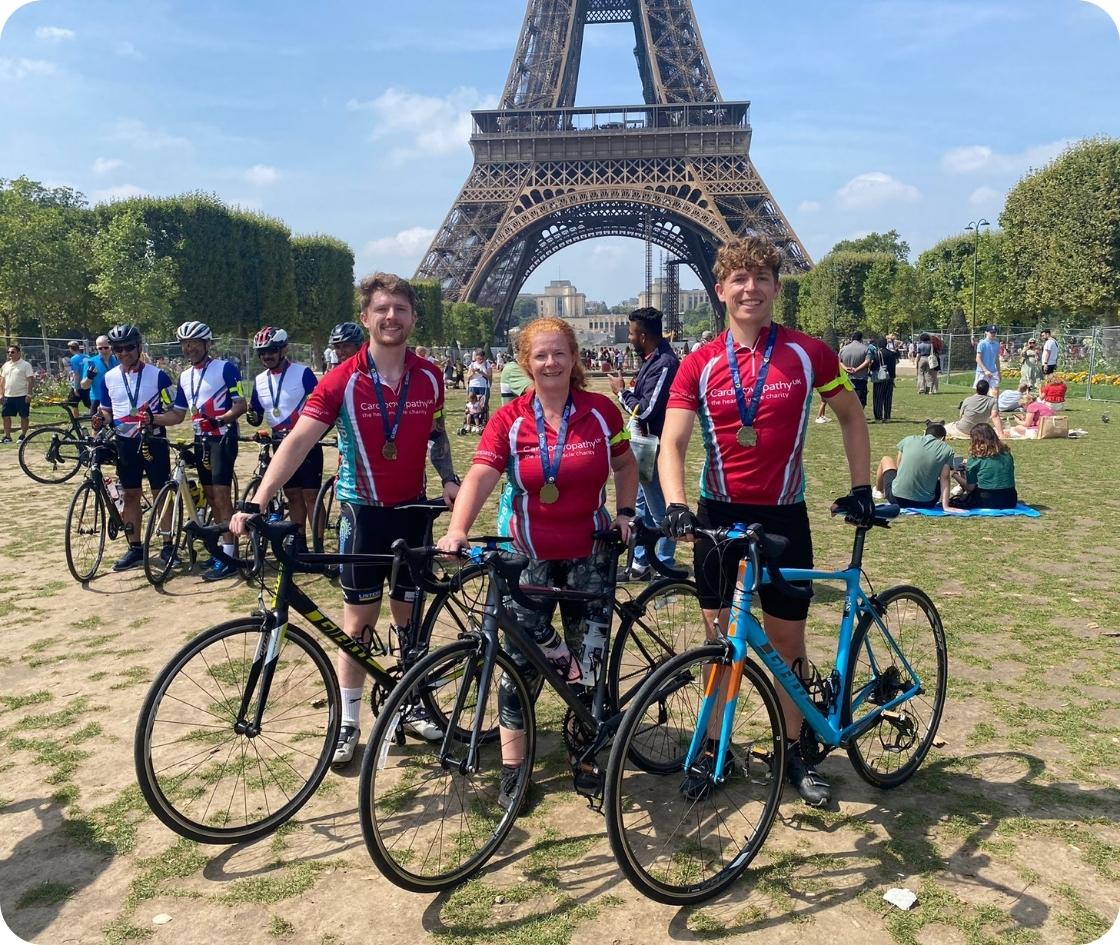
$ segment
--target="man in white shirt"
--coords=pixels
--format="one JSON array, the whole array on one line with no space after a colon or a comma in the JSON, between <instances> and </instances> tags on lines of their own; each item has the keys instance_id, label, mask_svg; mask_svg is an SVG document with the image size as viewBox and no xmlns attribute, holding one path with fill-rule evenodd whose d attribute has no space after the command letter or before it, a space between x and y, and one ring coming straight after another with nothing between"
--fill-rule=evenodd
<instances>
[{"instance_id":1,"label":"man in white shirt","mask_svg":"<svg viewBox=\"0 0 1120 945\"><path fill-rule=\"evenodd\" d=\"M1058 361L1059 349L1057 341L1053 338L1051 330L1047 328L1040 331L1040 336L1043 340L1042 357L1044 376L1052 373L1056 370Z\"/></svg>"},{"instance_id":2,"label":"man in white shirt","mask_svg":"<svg viewBox=\"0 0 1120 945\"><path fill-rule=\"evenodd\" d=\"M29 362L23 359L20 344L14 343L8 347L8 360L0 369L0 396L3 400L2 414L3 432L2 443L11 443L11 429L12 417L18 415L21 420L21 432L18 439L22 441L28 432L31 394L34 383L34 371Z\"/></svg>"}]
</instances>

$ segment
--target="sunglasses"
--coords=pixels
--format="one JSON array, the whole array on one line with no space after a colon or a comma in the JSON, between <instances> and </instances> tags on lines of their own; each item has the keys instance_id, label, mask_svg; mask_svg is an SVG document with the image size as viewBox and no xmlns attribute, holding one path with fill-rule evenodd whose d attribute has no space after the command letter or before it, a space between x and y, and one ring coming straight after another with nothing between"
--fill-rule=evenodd
<instances>
[{"instance_id":1,"label":"sunglasses","mask_svg":"<svg viewBox=\"0 0 1120 945\"><path fill-rule=\"evenodd\" d=\"M97 350L102 351L110 350L109 346L97 346Z\"/></svg>"},{"instance_id":2,"label":"sunglasses","mask_svg":"<svg viewBox=\"0 0 1120 945\"><path fill-rule=\"evenodd\" d=\"M133 344L127 345L116 345L112 346L112 351L115 353L131 352L137 350L137 345Z\"/></svg>"},{"instance_id":3,"label":"sunglasses","mask_svg":"<svg viewBox=\"0 0 1120 945\"><path fill-rule=\"evenodd\" d=\"M11 348L13 349L8 349L7 353L10 354L19 353L20 349Z\"/></svg>"}]
</instances>

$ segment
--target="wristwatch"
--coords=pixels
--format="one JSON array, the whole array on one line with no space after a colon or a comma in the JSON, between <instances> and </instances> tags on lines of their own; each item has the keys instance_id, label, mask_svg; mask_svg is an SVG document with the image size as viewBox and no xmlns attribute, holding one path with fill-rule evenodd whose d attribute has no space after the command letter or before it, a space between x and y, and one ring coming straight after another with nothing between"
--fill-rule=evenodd
<instances>
[{"instance_id":1,"label":"wristwatch","mask_svg":"<svg viewBox=\"0 0 1120 945\"><path fill-rule=\"evenodd\" d=\"M453 483L458 486L461 486L461 480L456 476L451 476L453 477L446 478L442 480L442 485L445 486L449 483Z\"/></svg>"},{"instance_id":2,"label":"wristwatch","mask_svg":"<svg viewBox=\"0 0 1120 945\"><path fill-rule=\"evenodd\" d=\"M622 516L626 516L630 518L636 518L636 512L634 508L628 507L618 508L616 513L616 517Z\"/></svg>"},{"instance_id":3,"label":"wristwatch","mask_svg":"<svg viewBox=\"0 0 1120 945\"><path fill-rule=\"evenodd\" d=\"M240 501L237 506L237 511L252 515L257 515L261 514L261 508L258 503L250 501Z\"/></svg>"}]
</instances>

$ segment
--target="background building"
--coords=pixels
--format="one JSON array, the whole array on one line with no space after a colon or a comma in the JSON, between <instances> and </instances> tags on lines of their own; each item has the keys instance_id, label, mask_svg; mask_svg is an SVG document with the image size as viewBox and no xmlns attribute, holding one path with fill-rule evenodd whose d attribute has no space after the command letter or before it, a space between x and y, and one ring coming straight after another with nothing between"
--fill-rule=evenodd
<instances>
[{"instance_id":1,"label":"background building","mask_svg":"<svg viewBox=\"0 0 1120 945\"><path fill-rule=\"evenodd\" d=\"M553 280L547 285L543 294L536 296L537 312L538 317L555 316L571 321L586 315L586 297L584 293L580 293L569 280Z\"/></svg>"},{"instance_id":2,"label":"background building","mask_svg":"<svg viewBox=\"0 0 1120 945\"><path fill-rule=\"evenodd\" d=\"M687 289L678 290L678 313L685 313L707 305L709 301L708 294L703 288ZM653 280L650 292L640 291L638 298L638 307L653 307L664 312L663 295L666 288L664 278L658 277Z\"/></svg>"}]
</instances>

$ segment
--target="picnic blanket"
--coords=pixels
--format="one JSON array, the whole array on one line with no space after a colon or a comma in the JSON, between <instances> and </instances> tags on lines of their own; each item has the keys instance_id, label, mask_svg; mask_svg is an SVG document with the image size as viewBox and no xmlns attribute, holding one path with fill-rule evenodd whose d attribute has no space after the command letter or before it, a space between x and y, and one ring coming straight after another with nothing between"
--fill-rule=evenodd
<instances>
[{"instance_id":1,"label":"picnic blanket","mask_svg":"<svg viewBox=\"0 0 1120 945\"><path fill-rule=\"evenodd\" d=\"M993 517L1023 516L1028 517L1041 517L1041 512L1020 501L1014 509L994 509L980 508L961 510L955 513L948 513L939 507L935 508L902 508L900 513L905 514L935 517L966 517L970 516Z\"/></svg>"}]
</instances>

